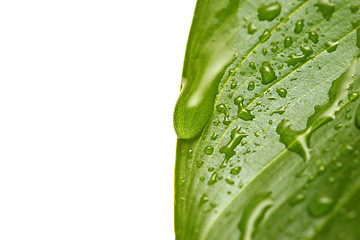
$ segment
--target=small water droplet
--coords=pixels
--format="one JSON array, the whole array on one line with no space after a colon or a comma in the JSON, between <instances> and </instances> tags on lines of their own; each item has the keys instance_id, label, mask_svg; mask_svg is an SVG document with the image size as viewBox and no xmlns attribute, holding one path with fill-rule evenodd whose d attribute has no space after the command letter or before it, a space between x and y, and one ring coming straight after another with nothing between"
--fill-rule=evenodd
<instances>
[{"instance_id":1,"label":"small water droplet","mask_svg":"<svg viewBox=\"0 0 360 240\"><path fill-rule=\"evenodd\" d=\"M205 154L210 155L214 152L214 148L211 146L206 146L204 149Z\"/></svg>"},{"instance_id":2,"label":"small water droplet","mask_svg":"<svg viewBox=\"0 0 360 240\"><path fill-rule=\"evenodd\" d=\"M255 70L256 68L255 63L254 62L250 62L249 67Z\"/></svg>"},{"instance_id":3,"label":"small water droplet","mask_svg":"<svg viewBox=\"0 0 360 240\"><path fill-rule=\"evenodd\" d=\"M283 88L280 88L276 90L276 91L280 97L285 98L287 95L287 90Z\"/></svg>"},{"instance_id":4,"label":"small water droplet","mask_svg":"<svg viewBox=\"0 0 360 240\"><path fill-rule=\"evenodd\" d=\"M319 166L317 170L317 174L320 175L324 173L325 171L325 167L326 166L322 165L320 166Z\"/></svg>"},{"instance_id":5,"label":"small water droplet","mask_svg":"<svg viewBox=\"0 0 360 240\"><path fill-rule=\"evenodd\" d=\"M248 30L248 34L252 35L253 34L257 31L257 26L253 23L249 23L247 28Z\"/></svg>"},{"instance_id":6,"label":"small water droplet","mask_svg":"<svg viewBox=\"0 0 360 240\"><path fill-rule=\"evenodd\" d=\"M281 10L281 5L278 3L280 2L272 2L268 3L265 3L262 5L257 9L258 13L258 17L260 21L266 21L264 20L270 21L274 20L280 14Z\"/></svg>"},{"instance_id":7,"label":"small water droplet","mask_svg":"<svg viewBox=\"0 0 360 240\"><path fill-rule=\"evenodd\" d=\"M200 160L199 159L196 163L197 167L200 168L202 167L204 162Z\"/></svg>"},{"instance_id":8,"label":"small water droplet","mask_svg":"<svg viewBox=\"0 0 360 240\"><path fill-rule=\"evenodd\" d=\"M262 43L269 39L271 35L271 34L270 30L266 29L267 30L264 30L263 34L259 36L259 41Z\"/></svg>"},{"instance_id":9,"label":"small water droplet","mask_svg":"<svg viewBox=\"0 0 360 240\"><path fill-rule=\"evenodd\" d=\"M291 37L286 37L284 40L284 45L286 48L291 46L293 42L293 41Z\"/></svg>"},{"instance_id":10,"label":"small water droplet","mask_svg":"<svg viewBox=\"0 0 360 240\"><path fill-rule=\"evenodd\" d=\"M305 194L301 193L296 194L294 197L291 198L289 202L290 204L290 205L294 206L301 202L306 198Z\"/></svg>"},{"instance_id":11,"label":"small water droplet","mask_svg":"<svg viewBox=\"0 0 360 240\"><path fill-rule=\"evenodd\" d=\"M200 199L199 203L199 207L203 205L204 204L209 201L209 199L207 195L207 194L204 193Z\"/></svg>"},{"instance_id":12,"label":"small water droplet","mask_svg":"<svg viewBox=\"0 0 360 240\"><path fill-rule=\"evenodd\" d=\"M225 179L226 183L230 184L228 185L233 185L234 183L234 181L229 179Z\"/></svg>"},{"instance_id":13,"label":"small water droplet","mask_svg":"<svg viewBox=\"0 0 360 240\"><path fill-rule=\"evenodd\" d=\"M317 44L319 42L319 38L317 33L313 32L309 32L309 38L313 43Z\"/></svg>"},{"instance_id":14,"label":"small water droplet","mask_svg":"<svg viewBox=\"0 0 360 240\"><path fill-rule=\"evenodd\" d=\"M187 152L187 157L188 159L192 158L193 152L192 148L191 150L190 148Z\"/></svg>"},{"instance_id":15,"label":"small water droplet","mask_svg":"<svg viewBox=\"0 0 360 240\"><path fill-rule=\"evenodd\" d=\"M302 20L298 20L295 24L294 31L294 33L298 34L303 30L304 24L304 19L300 19Z\"/></svg>"},{"instance_id":16,"label":"small water droplet","mask_svg":"<svg viewBox=\"0 0 360 240\"><path fill-rule=\"evenodd\" d=\"M208 185L212 185L214 184L218 181L217 177L218 179L218 174L219 173L215 172L211 175L209 182L208 180Z\"/></svg>"},{"instance_id":17,"label":"small water droplet","mask_svg":"<svg viewBox=\"0 0 360 240\"><path fill-rule=\"evenodd\" d=\"M230 174L235 175L239 174L241 170L241 167L239 166L237 167L236 167L230 170Z\"/></svg>"},{"instance_id":18,"label":"small water droplet","mask_svg":"<svg viewBox=\"0 0 360 240\"><path fill-rule=\"evenodd\" d=\"M249 82L248 86L248 90L250 91L254 90L255 86L255 82L254 81L250 81L252 82Z\"/></svg>"},{"instance_id":19,"label":"small water droplet","mask_svg":"<svg viewBox=\"0 0 360 240\"><path fill-rule=\"evenodd\" d=\"M328 53L332 53L332 52L336 51L337 48L339 44L339 42L332 42L330 41L326 43L327 51Z\"/></svg>"},{"instance_id":20,"label":"small water droplet","mask_svg":"<svg viewBox=\"0 0 360 240\"><path fill-rule=\"evenodd\" d=\"M235 89L237 87L237 83L236 82L232 82L234 83L231 83L230 87L231 89Z\"/></svg>"},{"instance_id":21,"label":"small water droplet","mask_svg":"<svg viewBox=\"0 0 360 240\"><path fill-rule=\"evenodd\" d=\"M266 48L263 48L262 51L263 55L267 55L267 51L268 52Z\"/></svg>"},{"instance_id":22,"label":"small water droplet","mask_svg":"<svg viewBox=\"0 0 360 240\"><path fill-rule=\"evenodd\" d=\"M349 96L349 100L353 102L354 101L356 101L359 95L357 92L353 92L355 93L351 93Z\"/></svg>"},{"instance_id":23,"label":"small water droplet","mask_svg":"<svg viewBox=\"0 0 360 240\"><path fill-rule=\"evenodd\" d=\"M211 137L211 140L216 140L218 138L218 134L214 133Z\"/></svg>"},{"instance_id":24,"label":"small water droplet","mask_svg":"<svg viewBox=\"0 0 360 240\"><path fill-rule=\"evenodd\" d=\"M320 217L325 215L331 211L335 203L335 201L332 197L324 195L317 197L311 201L308 207L308 213L314 217Z\"/></svg>"},{"instance_id":25,"label":"small water droplet","mask_svg":"<svg viewBox=\"0 0 360 240\"><path fill-rule=\"evenodd\" d=\"M345 116L345 120L351 120L352 118L353 117L349 114L348 114L346 115Z\"/></svg>"},{"instance_id":26,"label":"small water droplet","mask_svg":"<svg viewBox=\"0 0 360 240\"><path fill-rule=\"evenodd\" d=\"M219 152L225 154L225 159L223 164L221 165L225 164L226 165L228 160L236 154L235 149L246 136L247 138L247 134L241 132L241 128L234 128L231 133L230 137L230 141L219 149Z\"/></svg>"}]
</instances>

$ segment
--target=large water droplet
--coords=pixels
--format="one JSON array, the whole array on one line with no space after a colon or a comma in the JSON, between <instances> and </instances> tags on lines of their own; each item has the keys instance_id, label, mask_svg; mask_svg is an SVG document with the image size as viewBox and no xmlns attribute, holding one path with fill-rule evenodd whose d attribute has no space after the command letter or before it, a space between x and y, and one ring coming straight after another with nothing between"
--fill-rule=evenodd
<instances>
[{"instance_id":1,"label":"large water droplet","mask_svg":"<svg viewBox=\"0 0 360 240\"><path fill-rule=\"evenodd\" d=\"M231 133L230 137L230 141L219 149L219 152L225 154L225 160L227 161L236 154L235 149L240 143L241 143L242 139L248 136L248 135L243 132L241 132L241 128L234 128ZM227 163L226 161L225 164Z\"/></svg>"},{"instance_id":2,"label":"large water droplet","mask_svg":"<svg viewBox=\"0 0 360 240\"><path fill-rule=\"evenodd\" d=\"M331 197L329 196L323 195L315 198L311 201L308 207L308 212L314 217L320 217L325 215L330 212L335 204L335 200Z\"/></svg>"},{"instance_id":3,"label":"large water droplet","mask_svg":"<svg viewBox=\"0 0 360 240\"><path fill-rule=\"evenodd\" d=\"M291 198L289 204L290 202L290 205L294 206L303 201L304 199L305 201L305 195L303 193L299 193L297 194Z\"/></svg>"},{"instance_id":4,"label":"large water droplet","mask_svg":"<svg viewBox=\"0 0 360 240\"><path fill-rule=\"evenodd\" d=\"M265 3L258 8L258 17L260 21L264 21L266 20L271 21L275 19L280 14L281 10L281 5L278 3L280 2L273 2L269 3Z\"/></svg>"},{"instance_id":5,"label":"large water droplet","mask_svg":"<svg viewBox=\"0 0 360 240\"><path fill-rule=\"evenodd\" d=\"M291 58L287 60L287 62L288 64L293 66L300 62L301 63L302 63L306 62L309 56L313 53L313 49L309 46L305 45L302 45L300 48L300 50L304 53L301 55L291 54L289 57Z\"/></svg>"},{"instance_id":6,"label":"large water droplet","mask_svg":"<svg viewBox=\"0 0 360 240\"><path fill-rule=\"evenodd\" d=\"M277 79L277 77L272 67L268 61L264 61L262 67L261 65L260 71L262 78L262 79L261 83L265 85L268 84Z\"/></svg>"},{"instance_id":7,"label":"large water droplet","mask_svg":"<svg viewBox=\"0 0 360 240\"><path fill-rule=\"evenodd\" d=\"M238 112L237 117L238 117L245 121L249 121L253 120L255 116L251 114L251 111L247 109L243 102L244 102L244 99L240 96L234 99L234 104L238 106Z\"/></svg>"},{"instance_id":8,"label":"large water droplet","mask_svg":"<svg viewBox=\"0 0 360 240\"><path fill-rule=\"evenodd\" d=\"M332 16L335 10L335 5L333 4L328 0L319 0L317 4L314 5L318 7L318 11L320 11L325 19L329 20Z\"/></svg>"}]
</instances>

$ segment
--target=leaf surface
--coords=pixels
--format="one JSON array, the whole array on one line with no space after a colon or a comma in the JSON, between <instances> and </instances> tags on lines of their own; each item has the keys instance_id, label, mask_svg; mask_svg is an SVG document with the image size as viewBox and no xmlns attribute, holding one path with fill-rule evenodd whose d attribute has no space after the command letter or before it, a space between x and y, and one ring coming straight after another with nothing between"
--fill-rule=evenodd
<instances>
[{"instance_id":1,"label":"leaf surface","mask_svg":"<svg viewBox=\"0 0 360 240\"><path fill-rule=\"evenodd\" d=\"M177 240L237 240L352 239L359 239L360 233L360 100L360 63L359 59L360 35L360 2L356 0L285 0L281 1L249 0L198 0L190 33L185 57L181 91L174 113L174 126L178 135L175 176L175 231Z\"/></svg>"}]
</instances>

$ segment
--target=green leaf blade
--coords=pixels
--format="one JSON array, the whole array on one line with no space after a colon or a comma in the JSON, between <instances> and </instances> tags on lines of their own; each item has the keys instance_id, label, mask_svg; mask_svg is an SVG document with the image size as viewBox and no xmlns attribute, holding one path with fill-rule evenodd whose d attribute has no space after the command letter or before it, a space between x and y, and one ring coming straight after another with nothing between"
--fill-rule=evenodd
<instances>
[{"instance_id":1,"label":"green leaf blade","mask_svg":"<svg viewBox=\"0 0 360 240\"><path fill-rule=\"evenodd\" d=\"M330 1L336 8L325 18L319 8L319 1L278 1L282 11L273 20L267 21L258 18L258 10L265 1L199 1L189 39L183 75L190 76L199 69L190 56L195 56L206 49L209 58L219 57L221 51L233 51L237 57L216 73L221 79L216 83L217 95L210 98L211 107L205 107L206 112L211 111L211 115L195 138L188 140L178 140L175 183L175 225L176 239L321 239L329 223L341 218L337 216L342 206L348 204L357 193L350 194L360 181L354 165L359 158L360 141L357 137L360 131L357 126L359 98L353 97L360 91L360 64L358 60L358 38L360 13L352 13L351 6L357 1ZM213 38L227 40L216 48L208 48ZM261 41L258 37L268 30L270 34L268 39ZM304 22L302 29L294 32L294 28L299 20ZM340 162L346 170L338 171L332 170ZM278 127L285 121L289 121L287 131ZM291 136L286 144L282 139L285 133ZM213 9L201 18L204 9ZM211 64L201 68L205 73ZM360 224L354 217L353 225ZM348 234L355 236L356 229ZM197 81L196 77L188 80ZM207 7L199 9L202 4ZM332 178L336 182L331 185Z\"/></svg>"}]
</instances>

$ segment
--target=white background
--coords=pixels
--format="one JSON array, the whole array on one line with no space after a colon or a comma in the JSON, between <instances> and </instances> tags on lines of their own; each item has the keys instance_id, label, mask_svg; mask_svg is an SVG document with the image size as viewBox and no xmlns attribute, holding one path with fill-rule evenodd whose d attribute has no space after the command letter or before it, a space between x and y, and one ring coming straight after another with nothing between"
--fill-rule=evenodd
<instances>
[{"instance_id":1,"label":"white background","mask_svg":"<svg viewBox=\"0 0 360 240\"><path fill-rule=\"evenodd\" d=\"M112 0L31 0L9 0L0 2L0 240L22 239L53 240L107 239L150 239L163 240L174 239L173 226L173 185L176 137L172 125L172 113L179 91L184 53L196 0L142 0L138 1Z\"/></svg>"}]
</instances>

